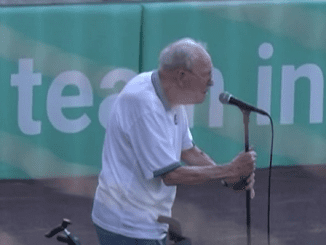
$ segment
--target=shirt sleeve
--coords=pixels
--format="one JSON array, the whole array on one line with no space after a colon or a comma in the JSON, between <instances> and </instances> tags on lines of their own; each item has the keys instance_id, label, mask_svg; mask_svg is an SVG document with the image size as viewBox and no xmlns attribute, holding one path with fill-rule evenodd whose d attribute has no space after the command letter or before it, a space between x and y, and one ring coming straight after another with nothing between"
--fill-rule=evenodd
<instances>
[{"instance_id":1,"label":"shirt sleeve","mask_svg":"<svg viewBox=\"0 0 326 245\"><path fill-rule=\"evenodd\" d=\"M173 146L173 136L172 132L170 133L165 117L157 112L150 111L152 112L143 113L134 121L128 132L129 139L133 148L137 161L141 168L144 174L146 179L150 179L171 171L181 166L180 162L177 158L176 150Z\"/></svg>"}]
</instances>

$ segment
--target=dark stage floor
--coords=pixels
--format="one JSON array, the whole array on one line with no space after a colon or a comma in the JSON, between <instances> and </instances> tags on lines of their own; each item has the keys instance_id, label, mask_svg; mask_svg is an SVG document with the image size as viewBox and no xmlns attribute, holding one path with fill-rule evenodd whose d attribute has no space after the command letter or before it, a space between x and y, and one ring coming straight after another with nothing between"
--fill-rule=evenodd
<instances>
[{"instance_id":1,"label":"dark stage floor","mask_svg":"<svg viewBox=\"0 0 326 245\"><path fill-rule=\"evenodd\" d=\"M61 224L62 218L69 218L73 223L68 229L75 235L79 237L83 245L97 245L96 235L90 218L93 196L97 181L97 177L90 177L63 179L29 180L0 180L0 245L51 245L60 244L55 238L47 239L43 235L57 225ZM271 245L326 245L326 170L324 166L305 167L301 166L291 167L278 167L273 169L272 176L271 215ZM211 185L204 185L188 187L184 186L179 187L176 201L173 210L173 216L181 222L184 235L190 237L194 245L214 245L218 244L229 245L247 245L245 193L236 193L217 184ZM268 169L257 169L256 174L256 197L251 202L251 229L252 245L262 245L267 244L267 201Z\"/></svg>"}]
</instances>

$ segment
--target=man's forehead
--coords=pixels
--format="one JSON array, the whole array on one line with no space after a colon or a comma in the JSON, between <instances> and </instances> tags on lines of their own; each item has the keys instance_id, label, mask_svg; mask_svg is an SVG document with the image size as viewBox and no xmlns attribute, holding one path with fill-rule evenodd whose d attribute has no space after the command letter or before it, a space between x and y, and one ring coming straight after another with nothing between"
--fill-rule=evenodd
<instances>
[{"instance_id":1,"label":"man's forehead","mask_svg":"<svg viewBox=\"0 0 326 245\"><path fill-rule=\"evenodd\" d=\"M213 69L211 62L199 62L195 64L194 67L197 71L199 73L203 75L204 76L211 76L212 72L212 67Z\"/></svg>"},{"instance_id":2,"label":"man's forehead","mask_svg":"<svg viewBox=\"0 0 326 245\"><path fill-rule=\"evenodd\" d=\"M193 70L196 70L196 72L201 74L204 75L210 75L212 68L212 63L210 55L207 52L207 51L201 48L198 48L193 51L195 53L196 57L193 64Z\"/></svg>"}]
</instances>

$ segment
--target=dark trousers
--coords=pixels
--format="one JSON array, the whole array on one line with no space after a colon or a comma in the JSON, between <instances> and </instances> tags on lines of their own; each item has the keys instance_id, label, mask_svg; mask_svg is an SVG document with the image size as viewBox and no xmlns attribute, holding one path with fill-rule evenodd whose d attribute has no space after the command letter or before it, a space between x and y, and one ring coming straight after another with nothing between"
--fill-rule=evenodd
<instances>
[{"instance_id":1,"label":"dark trousers","mask_svg":"<svg viewBox=\"0 0 326 245\"><path fill-rule=\"evenodd\" d=\"M165 238L161 240L139 239L126 237L106 230L94 224L96 229L97 234L99 239L100 245L166 245L166 238Z\"/></svg>"}]
</instances>

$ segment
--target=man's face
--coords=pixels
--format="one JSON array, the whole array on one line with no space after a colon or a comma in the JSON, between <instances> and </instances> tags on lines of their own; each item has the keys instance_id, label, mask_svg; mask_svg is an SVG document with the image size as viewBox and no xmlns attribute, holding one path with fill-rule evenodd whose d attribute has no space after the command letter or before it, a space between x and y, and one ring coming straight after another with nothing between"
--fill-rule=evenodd
<instances>
[{"instance_id":1,"label":"man's face","mask_svg":"<svg viewBox=\"0 0 326 245\"><path fill-rule=\"evenodd\" d=\"M183 70L184 76L182 77L183 85L182 92L185 99L185 104L198 104L203 102L210 87L213 86L212 75L212 64L209 58L199 60L195 63L193 68L191 71L187 70Z\"/></svg>"}]
</instances>

